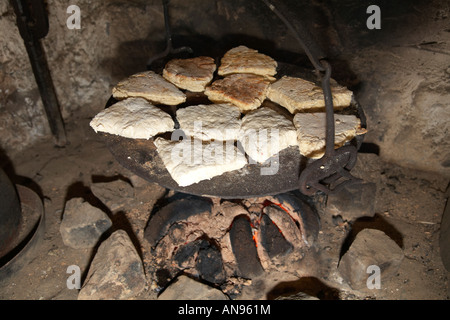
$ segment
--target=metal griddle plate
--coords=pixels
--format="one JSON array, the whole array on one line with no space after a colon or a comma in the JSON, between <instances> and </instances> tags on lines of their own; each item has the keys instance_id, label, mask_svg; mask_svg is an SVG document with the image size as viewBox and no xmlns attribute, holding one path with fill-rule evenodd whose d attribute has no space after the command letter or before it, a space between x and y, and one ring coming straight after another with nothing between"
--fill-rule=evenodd
<instances>
[{"instance_id":1,"label":"metal griddle plate","mask_svg":"<svg viewBox=\"0 0 450 320\"><path fill-rule=\"evenodd\" d=\"M279 171L274 175L261 175L261 169L264 165L248 164L242 169L224 173L209 180L204 180L186 187L180 187L172 178L158 154L152 139L148 140L135 140L103 133L107 146L118 162L124 167L150 182L156 183L168 189L190 194L231 199L236 199L278 194L298 189L298 179L300 172L301 156L297 148L292 147L279 152Z\"/></svg>"},{"instance_id":2,"label":"metal griddle plate","mask_svg":"<svg viewBox=\"0 0 450 320\"><path fill-rule=\"evenodd\" d=\"M239 199L272 195L298 190L300 172L311 161L301 155L297 147L291 147L281 151L278 156L279 168L275 175L261 175L261 169L270 167L270 159L264 164L247 164L244 168L230 172L182 188L171 177L157 151L152 139L147 140L139 139L131 139L105 133L99 133L103 138L108 148L117 161L123 166L147 181L158 184L166 188L180 192L201 196L216 197L227 199ZM289 75L312 79L312 71L306 72L298 67L281 64L277 77L287 74L284 69L289 70ZM177 108L204 103L205 96L201 94L188 95L187 102ZM359 106L355 105L346 109L345 113L355 113ZM167 106L159 106L173 115L174 110ZM107 107L114 103L114 98L108 102ZM274 104L266 100L265 104L269 104L272 108ZM164 137L170 139L170 135ZM280 111L284 109L279 107Z\"/></svg>"}]
</instances>

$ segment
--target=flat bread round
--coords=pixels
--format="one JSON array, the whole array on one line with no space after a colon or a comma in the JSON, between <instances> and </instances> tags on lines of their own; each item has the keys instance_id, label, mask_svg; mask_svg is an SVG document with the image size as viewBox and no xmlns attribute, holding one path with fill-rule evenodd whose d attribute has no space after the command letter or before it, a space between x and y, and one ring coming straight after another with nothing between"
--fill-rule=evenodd
<instances>
[{"instance_id":1,"label":"flat bread round","mask_svg":"<svg viewBox=\"0 0 450 320\"><path fill-rule=\"evenodd\" d=\"M242 123L238 139L241 143L246 153L254 160L260 163L264 163L269 158L277 154L284 149L289 147L298 145L296 129L291 120L268 107L263 107L250 112L242 118Z\"/></svg>"},{"instance_id":2,"label":"flat bread round","mask_svg":"<svg viewBox=\"0 0 450 320\"><path fill-rule=\"evenodd\" d=\"M230 104L213 104L209 105L199 105L178 109L176 115L178 121L180 125L180 129L184 131L187 135L204 141L213 140L218 140L222 141L231 140L237 140L238 135L241 124L240 118L241 114L240 110L237 106Z\"/></svg>"},{"instance_id":3,"label":"flat bread round","mask_svg":"<svg viewBox=\"0 0 450 320\"><path fill-rule=\"evenodd\" d=\"M218 70L218 74L222 76L239 73L247 73L270 77L276 75L277 62L272 58L253 49L241 45L228 51L221 60L221 64Z\"/></svg>"},{"instance_id":4,"label":"flat bread round","mask_svg":"<svg viewBox=\"0 0 450 320\"><path fill-rule=\"evenodd\" d=\"M217 103L231 103L239 107L242 113L256 109L261 106L262 102L265 100L270 81L262 76L250 74L234 74L228 76L223 79L214 81L210 86L206 88L205 93L212 102Z\"/></svg>"},{"instance_id":5,"label":"flat bread round","mask_svg":"<svg viewBox=\"0 0 450 320\"><path fill-rule=\"evenodd\" d=\"M245 155L236 148L232 143L220 141L206 142L199 140L190 138L179 141L166 140L162 138L158 138L153 142L157 148L158 154L171 176L181 187L188 186L201 181L210 179L216 176L219 176L226 172L237 170L243 168L247 163Z\"/></svg>"},{"instance_id":6,"label":"flat bread round","mask_svg":"<svg viewBox=\"0 0 450 320\"><path fill-rule=\"evenodd\" d=\"M170 115L159 109L143 98L129 98L124 100L120 101L99 113L91 120L90 125L96 132L103 132L117 135L133 139L149 139L158 134L174 130L174 122Z\"/></svg>"},{"instance_id":7,"label":"flat bread round","mask_svg":"<svg viewBox=\"0 0 450 320\"><path fill-rule=\"evenodd\" d=\"M179 88L194 92L203 92L205 88L212 80L217 67L213 58L204 56L188 59L173 59L167 63L163 71L163 77Z\"/></svg>"},{"instance_id":8,"label":"flat bread round","mask_svg":"<svg viewBox=\"0 0 450 320\"><path fill-rule=\"evenodd\" d=\"M324 110L325 106L324 97L322 88L309 81L300 78L285 76L270 85L267 94L268 99L284 107L293 114L297 112L306 110L315 112ZM345 87L340 86L333 80L331 87L334 108L339 109L347 107L351 104L353 93Z\"/></svg>"},{"instance_id":9,"label":"flat bread round","mask_svg":"<svg viewBox=\"0 0 450 320\"><path fill-rule=\"evenodd\" d=\"M326 113L297 113L294 118L293 122L297 130L298 142L301 154L310 158L319 158L323 156L325 152L326 142ZM361 123L360 119L353 115L343 115L335 114L335 148L338 148L342 146L348 141L352 140L356 135L360 135L366 133L365 129L361 128Z\"/></svg>"},{"instance_id":10,"label":"flat bread round","mask_svg":"<svg viewBox=\"0 0 450 320\"><path fill-rule=\"evenodd\" d=\"M121 81L112 89L113 97L120 100L131 97L140 97L146 99L151 102L156 104L177 105L186 102L186 95L174 85L166 80L161 76L152 71L147 71L132 75L128 78Z\"/></svg>"}]
</instances>

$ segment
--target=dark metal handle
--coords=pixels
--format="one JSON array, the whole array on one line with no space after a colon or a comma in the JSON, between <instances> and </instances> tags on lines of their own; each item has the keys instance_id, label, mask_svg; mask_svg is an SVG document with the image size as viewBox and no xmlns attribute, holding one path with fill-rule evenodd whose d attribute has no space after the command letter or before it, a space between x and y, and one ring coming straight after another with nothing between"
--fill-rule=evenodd
<instances>
[{"instance_id":1,"label":"dark metal handle","mask_svg":"<svg viewBox=\"0 0 450 320\"><path fill-rule=\"evenodd\" d=\"M32 41L32 39L41 39L45 37L48 33L49 29L49 24L44 1L40 0L27 1L25 0L11 0L11 3L15 11L17 18L17 24L22 38L26 41Z\"/></svg>"}]
</instances>

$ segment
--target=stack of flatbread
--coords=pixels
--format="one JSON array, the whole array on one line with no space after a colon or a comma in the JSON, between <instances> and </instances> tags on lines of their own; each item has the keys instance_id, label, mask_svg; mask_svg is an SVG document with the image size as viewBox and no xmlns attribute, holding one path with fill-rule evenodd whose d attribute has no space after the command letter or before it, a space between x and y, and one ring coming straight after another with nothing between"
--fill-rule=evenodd
<instances>
[{"instance_id":1,"label":"stack of flatbread","mask_svg":"<svg viewBox=\"0 0 450 320\"><path fill-rule=\"evenodd\" d=\"M286 76L276 79L278 63L272 58L246 46L239 46L225 53L218 68L213 58L204 56L188 59L173 59L167 63L161 75L149 71L135 74L119 82L112 90L113 95L119 102L97 114L89 125L97 132L104 132L132 139L153 139L159 155L172 178L181 186L186 186L221 175L227 172L242 169L247 163L263 163L286 148L298 148L301 155L310 158L318 158L324 154L326 127L323 92L321 87L300 78ZM365 131L356 116L335 114L335 148L339 147ZM203 92L211 103L178 107L175 116L184 137L181 141L175 128L174 119L165 111L165 106L176 106L186 102L186 91L199 93ZM352 92L332 81L332 92L334 105L337 110L348 107L352 101ZM158 135L172 131L172 140L167 140ZM243 151L236 147L239 141ZM270 103L277 108L268 107Z\"/></svg>"}]
</instances>

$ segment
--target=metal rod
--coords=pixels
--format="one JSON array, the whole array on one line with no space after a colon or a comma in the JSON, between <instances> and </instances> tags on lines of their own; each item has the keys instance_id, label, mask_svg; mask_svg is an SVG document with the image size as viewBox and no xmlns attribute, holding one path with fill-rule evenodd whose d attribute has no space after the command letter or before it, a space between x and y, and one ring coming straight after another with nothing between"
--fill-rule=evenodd
<instances>
[{"instance_id":1,"label":"metal rod","mask_svg":"<svg viewBox=\"0 0 450 320\"><path fill-rule=\"evenodd\" d=\"M355 147L351 146L342 147L336 151L335 148L335 123L333 101L331 89L331 65L326 61L324 56L311 40L310 36L300 24L296 25L300 28L300 34L288 20L267 0L262 0L283 22L301 46L318 73L322 73L321 80L325 104L326 118L326 138L325 155L305 168L301 173L299 179L299 190L306 195L312 195L318 191L324 192L326 194L334 192L344 186L359 180L350 174L349 170L352 168L356 160L356 155L357 151ZM341 177L349 179L340 183L332 190L329 188L331 183L341 178Z\"/></svg>"},{"instance_id":2,"label":"metal rod","mask_svg":"<svg viewBox=\"0 0 450 320\"><path fill-rule=\"evenodd\" d=\"M302 32L302 37L299 36L298 31L294 27L278 9L272 4L267 0L262 0L274 13L285 25L294 37L299 43L313 65L318 71L324 72L325 68L321 64L317 57L316 58L317 54L313 54L310 48L313 44L313 42L307 38L306 32ZM309 40L309 46L305 44L305 39ZM316 51L319 52L318 48L315 48ZM304 30L303 26L301 29Z\"/></svg>"},{"instance_id":3,"label":"metal rod","mask_svg":"<svg viewBox=\"0 0 450 320\"><path fill-rule=\"evenodd\" d=\"M326 115L326 146L325 157L330 157L334 154L335 134L334 109L330 83L331 73L331 66L325 59L319 60L318 54L323 56L307 34L302 26L300 26L302 36L300 36L296 29L276 7L267 0L262 0L279 18L285 25L302 47L309 59L318 72L325 72L322 78L322 87L324 96ZM311 51L310 46L315 49ZM307 41L309 45L305 45Z\"/></svg>"},{"instance_id":4,"label":"metal rod","mask_svg":"<svg viewBox=\"0 0 450 320\"><path fill-rule=\"evenodd\" d=\"M169 0L163 0L163 8L164 16L165 28L167 44L167 49L172 49L172 34L170 24L170 19L168 10Z\"/></svg>"},{"instance_id":5,"label":"metal rod","mask_svg":"<svg viewBox=\"0 0 450 320\"><path fill-rule=\"evenodd\" d=\"M31 63L36 81L44 107L52 134L55 138L55 142L57 146L62 147L66 145L67 141L62 117L59 109L59 105L54 88L52 79L41 43L38 41L27 43L26 47Z\"/></svg>"},{"instance_id":6,"label":"metal rod","mask_svg":"<svg viewBox=\"0 0 450 320\"><path fill-rule=\"evenodd\" d=\"M45 4L41 1L28 2L27 0L10 0L13 6L17 17L17 25L24 42L43 104L49 125L51 131L55 139L55 144L60 147L65 146L67 142L66 137L63 120L61 115L57 98L52 79L40 38L44 38L48 31L48 23L45 10Z\"/></svg>"},{"instance_id":7,"label":"metal rod","mask_svg":"<svg viewBox=\"0 0 450 320\"><path fill-rule=\"evenodd\" d=\"M162 52L150 58L147 63L147 68L150 69L152 64L156 61L169 55L170 54L176 54L184 51L192 54L193 50L189 47L182 47L174 49L172 42L172 33L170 23L169 11L168 8L170 0L162 0L164 16L165 27L166 41L166 49Z\"/></svg>"},{"instance_id":8,"label":"metal rod","mask_svg":"<svg viewBox=\"0 0 450 320\"><path fill-rule=\"evenodd\" d=\"M322 86L325 103L326 115L326 142L325 157L331 157L335 152L334 146L335 142L335 127L334 112L333 101L330 82L331 74L331 67L329 63L324 59L321 64L325 65L326 70L325 74L322 79Z\"/></svg>"}]
</instances>

